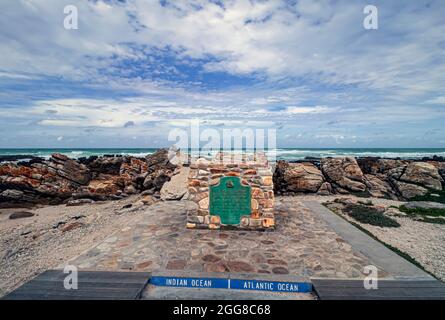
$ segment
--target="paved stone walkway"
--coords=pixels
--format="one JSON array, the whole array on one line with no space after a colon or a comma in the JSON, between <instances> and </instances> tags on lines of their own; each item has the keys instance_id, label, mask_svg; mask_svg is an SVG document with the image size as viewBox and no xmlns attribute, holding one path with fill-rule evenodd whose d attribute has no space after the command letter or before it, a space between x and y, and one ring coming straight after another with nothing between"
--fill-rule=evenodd
<instances>
[{"instance_id":1,"label":"paved stone walkway","mask_svg":"<svg viewBox=\"0 0 445 320\"><path fill-rule=\"evenodd\" d=\"M272 232L246 231L232 231L190 230L185 228L187 201L175 201L158 203L146 209L138 220L127 226L98 245L69 263L76 265L79 269L98 270L129 270L142 271L177 270L195 272L219 272L273 274L288 274L306 277L353 278L363 278L362 270L364 266L370 264L366 257L357 252L326 223L315 215L299 201L291 197L278 197L276 203L276 230ZM381 269L378 276L383 277L389 275Z\"/></svg>"}]
</instances>

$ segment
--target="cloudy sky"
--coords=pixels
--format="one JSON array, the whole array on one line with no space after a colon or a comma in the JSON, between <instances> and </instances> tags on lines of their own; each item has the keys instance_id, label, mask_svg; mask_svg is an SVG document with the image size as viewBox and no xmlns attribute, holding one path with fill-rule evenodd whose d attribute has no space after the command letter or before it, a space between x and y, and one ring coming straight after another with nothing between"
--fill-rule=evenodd
<instances>
[{"instance_id":1,"label":"cloudy sky","mask_svg":"<svg viewBox=\"0 0 445 320\"><path fill-rule=\"evenodd\" d=\"M0 147L155 147L168 145L168 132L175 128L187 128L190 119L201 119L202 127L225 128L273 128L277 130L277 141L279 147L445 147L445 1L402 0L368 1L333 0L255 1L174 1L128 0L89 1L63 0L2 0L0 17ZM379 11L379 30L367 30L363 27L364 7L368 4L376 5ZM64 7L70 3L78 8L79 30L65 30L64 25Z\"/></svg>"}]
</instances>

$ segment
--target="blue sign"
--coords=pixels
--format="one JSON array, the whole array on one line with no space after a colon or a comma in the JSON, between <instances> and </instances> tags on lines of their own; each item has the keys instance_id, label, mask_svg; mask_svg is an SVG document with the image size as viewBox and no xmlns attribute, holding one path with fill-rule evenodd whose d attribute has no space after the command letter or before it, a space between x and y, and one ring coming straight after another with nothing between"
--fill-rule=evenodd
<instances>
[{"instance_id":1,"label":"blue sign","mask_svg":"<svg viewBox=\"0 0 445 320\"><path fill-rule=\"evenodd\" d=\"M151 284L159 286L182 287L205 288L228 288L228 279L216 278L193 278L175 277L171 277L153 276L150 280Z\"/></svg>"},{"instance_id":2,"label":"blue sign","mask_svg":"<svg viewBox=\"0 0 445 320\"><path fill-rule=\"evenodd\" d=\"M231 279L217 278L198 278L176 277L171 277L153 276L150 280L150 284L158 286L180 287L195 288L209 288L226 289L249 290L277 292L312 292L312 284L307 282L280 282L274 281L252 280Z\"/></svg>"},{"instance_id":3,"label":"blue sign","mask_svg":"<svg viewBox=\"0 0 445 320\"><path fill-rule=\"evenodd\" d=\"M296 282L280 282L272 281L252 280L248 280L230 279L230 289L251 290L263 291L282 292L312 292L312 283Z\"/></svg>"}]
</instances>

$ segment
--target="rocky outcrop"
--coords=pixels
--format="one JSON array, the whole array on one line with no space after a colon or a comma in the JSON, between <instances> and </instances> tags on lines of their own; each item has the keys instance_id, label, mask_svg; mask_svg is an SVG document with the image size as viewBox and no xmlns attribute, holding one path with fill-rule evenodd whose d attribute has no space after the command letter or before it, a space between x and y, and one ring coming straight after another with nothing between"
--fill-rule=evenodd
<instances>
[{"instance_id":1,"label":"rocky outcrop","mask_svg":"<svg viewBox=\"0 0 445 320\"><path fill-rule=\"evenodd\" d=\"M71 200L82 199L102 200L113 199L119 199L128 195L145 191L152 194L160 191L164 183L169 180L177 166L169 162L169 153L167 149L162 149L146 158L110 156L84 158L77 160L71 159L61 154L53 154L49 160L39 161L34 160L27 163L4 163L0 165L0 206L5 207L23 206L29 204L54 204L65 203Z\"/></svg>"},{"instance_id":2,"label":"rocky outcrop","mask_svg":"<svg viewBox=\"0 0 445 320\"><path fill-rule=\"evenodd\" d=\"M443 190L444 181L445 163L437 161L414 161L395 159L384 159L372 157L354 159L349 157L341 158L326 158L311 162L289 163L285 161L278 161L274 175L274 185L276 194L283 194L316 193L321 195L338 194L359 194L382 198L405 200L424 195L434 190Z\"/></svg>"},{"instance_id":3,"label":"rocky outcrop","mask_svg":"<svg viewBox=\"0 0 445 320\"><path fill-rule=\"evenodd\" d=\"M362 158L358 158L357 163L364 174L373 174L371 175L379 174L383 174L393 169L401 167L407 164L409 161L404 160L392 159L383 159L376 157L366 157Z\"/></svg>"},{"instance_id":4,"label":"rocky outcrop","mask_svg":"<svg viewBox=\"0 0 445 320\"><path fill-rule=\"evenodd\" d=\"M71 159L64 155L56 153L57 154L53 154L48 165L48 170L52 171L59 176L63 178L76 184L83 185L87 185L91 178L91 174L88 168L84 165L76 161Z\"/></svg>"},{"instance_id":5,"label":"rocky outcrop","mask_svg":"<svg viewBox=\"0 0 445 320\"><path fill-rule=\"evenodd\" d=\"M190 169L187 167L182 167L178 172L178 173L172 176L170 181L166 182L162 187L160 191L160 196L162 200L179 200L183 198L187 192L187 183Z\"/></svg>"},{"instance_id":6,"label":"rocky outcrop","mask_svg":"<svg viewBox=\"0 0 445 320\"><path fill-rule=\"evenodd\" d=\"M401 199L409 199L413 198L417 196L422 196L427 194L428 190L427 189L417 185L403 182L401 181L396 181L398 180L394 181L393 180L393 184L397 193L401 196Z\"/></svg>"},{"instance_id":7,"label":"rocky outcrop","mask_svg":"<svg viewBox=\"0 0 445 320\"><path fill-rule=\"evenodd\" d=\"M289 163L282 161L277 164L275 175L275 177L279 177L280 181L280 188L285 192L291 192L304 193L306 192L313 193L317 192L323 183L324 179L323 175L319 169L314 165L310 163Z\"/></svg>"},{"instance_id":8,"label":"rocky outcrop","mask_svg":"<svg viewBox=\"0 0 445 320\"><path fill-rule=\"evenodd\" d=\"M442 190L442 186L443 180L439 173L438 169L433 165L429 163L423 162L413 162L408 164L404 172L400 178L401 181L421 186L428 189Z\"/></svg>"},{"instance_id":9,"label":"rocky outcrop","mask_svg":"<svg viewBox=\"0 0 445 320\"><path fill-rule=\"evenodd\" d=\"M364 182L364 177L363 173L354 157L346 157L344 158L328 158L322 159L321 164L321 168L324 175L327 181L331 183L333 187L341 193L348 192L363 192L366 190L366 186Z\"/></svg>"},{"instance_id":10,"label":"rocky outcrop","mask_svg":"<svg viewBox=\"0 0 445 320\"><path fill-rule=\"evenodd\" d=\"M364 174L364 180L365 184L369 193L372 197L383 198L397 199L397 195L392 189L390 184L386 181L384 176L380 175Z\"/></svg>"}]
</instances>

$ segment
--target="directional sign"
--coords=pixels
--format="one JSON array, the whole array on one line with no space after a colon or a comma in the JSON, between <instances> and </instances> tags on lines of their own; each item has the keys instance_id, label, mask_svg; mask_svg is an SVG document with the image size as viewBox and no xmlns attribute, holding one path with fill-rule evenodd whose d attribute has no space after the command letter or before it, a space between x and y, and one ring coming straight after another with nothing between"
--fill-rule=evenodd
<instances>
[{"instance_id":1,"label":"directional sign","mask_svg":"<svg viewBox=\"0 0 445 320\"><path fill-rule=\"evenodd\" d=\"M195 288L231 289L242 290L250 290L276 292L312 292L312 284L308 282L282 282L276 281L254 280L233 279L217 278L198 278L176 277L171 277L153 276L150 280L150 284L158 286L180 287Z\"/></svg>"}]
</instances>

